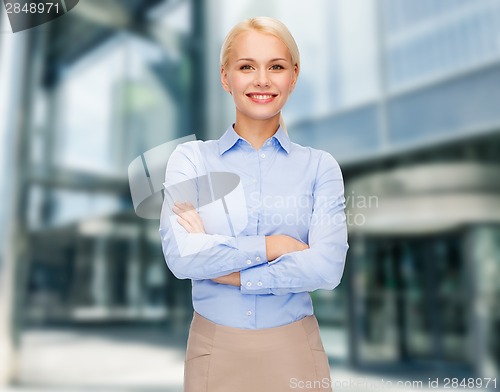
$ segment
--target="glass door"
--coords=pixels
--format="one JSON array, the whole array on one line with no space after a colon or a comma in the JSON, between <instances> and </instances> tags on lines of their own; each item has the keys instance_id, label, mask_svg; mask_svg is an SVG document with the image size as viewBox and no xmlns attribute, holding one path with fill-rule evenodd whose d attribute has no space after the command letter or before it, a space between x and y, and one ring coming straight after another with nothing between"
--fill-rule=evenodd
<instances>
[{"instance_id":1,"label":"glass door","mask_svg":"<svg viewBox=\"0 0 500 392\"><path fill-rule=\"evenodd\" d=\"M364 257L357 259L358 267L355 291L359 306L358 317L361 341L359 354L361 362L437 361L460 362L466 361L467 324L466 301L468 290L463 259L460 250L459 234L441 234L436 236L389 238L370 238L365 240L366 251Z\"/></svg>"}]
</instances>

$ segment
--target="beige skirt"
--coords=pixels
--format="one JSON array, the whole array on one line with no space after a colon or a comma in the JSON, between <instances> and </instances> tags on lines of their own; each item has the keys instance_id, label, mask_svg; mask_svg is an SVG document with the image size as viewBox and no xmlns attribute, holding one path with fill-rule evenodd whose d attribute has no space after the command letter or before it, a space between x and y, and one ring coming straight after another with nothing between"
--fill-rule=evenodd
<instances>
[{"instance_id":1,"label":"beige skirt","mask_svg":"<svg viewBox=\"0 0 500 392\"><path fill-rule=\"evenodd\" d=\"M317 319L313 314L298 321L282 326L256 330L243 329L224 326L214 323L195 312L190 328L184 367L184 392L275 392L300 390L315 391L332 391L328 359L321 340Z\"/></svg>"}]
</instances>

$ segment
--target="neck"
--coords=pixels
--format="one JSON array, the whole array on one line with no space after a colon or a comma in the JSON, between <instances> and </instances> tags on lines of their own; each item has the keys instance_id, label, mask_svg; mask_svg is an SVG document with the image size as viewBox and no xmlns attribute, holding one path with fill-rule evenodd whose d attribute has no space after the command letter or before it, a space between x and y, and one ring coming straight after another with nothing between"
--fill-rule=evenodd
<instances>
[{"instance_id":1,"label":"neck","mask_svg":"<svg viewBox=\"0 0 500 392\"><path fill-rule=\"evenodd\" d=\"M280 126L279 122L280 114L268 120L254 120L242 119L237 117L234 125L234 129L238 135L242 137L250 143L254 149L259 150L266 140L274 135Z\"/></svg>"}]
</instances>

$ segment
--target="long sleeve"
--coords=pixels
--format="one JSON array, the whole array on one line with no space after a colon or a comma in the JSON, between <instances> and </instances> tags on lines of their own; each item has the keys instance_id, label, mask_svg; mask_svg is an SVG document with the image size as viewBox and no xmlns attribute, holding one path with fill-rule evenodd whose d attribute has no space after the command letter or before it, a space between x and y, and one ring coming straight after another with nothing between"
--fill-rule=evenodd
<instances>
[{"instance_id":1,"label":"long sleeve","mask_svg":"<svg viewBox=\"0 0 500 392\"><path fill-rule=\"evenodd\" d=\"M257 266L241 271L241 294L273 294L278 295L323 289L332 290L340 283L344 268L346 253L348 249L346 219L344 211L345 203L343 181L340 167L331 154L325 152L320 159L313 193L314 199L312 217L308 235L309 249L285 254L267 264Z\"/></svg>"},{"instance_id":2,"label":"long sleeve","mask_svg":"<svg viewBox=\"0 0 500 392\"><path fill-rule=\"evenodd\" d=\"M165 193L160 220L160 233L163 251L168 267L177 278L198 280L205 279L211 279L254 266L267 263L265 237L257 235L253 236L245 236L196 233L189 233L176 221L176 216L172 211L173 201L191 201L195 207L200 206L199 183L200 175L209 174L200 169L200 159L201 155L197 153L199 141L183 143L177 147L168 161L165 178ZM227 217L218 215L216 219L226 219Z\"/></svg>"}]
</instances>

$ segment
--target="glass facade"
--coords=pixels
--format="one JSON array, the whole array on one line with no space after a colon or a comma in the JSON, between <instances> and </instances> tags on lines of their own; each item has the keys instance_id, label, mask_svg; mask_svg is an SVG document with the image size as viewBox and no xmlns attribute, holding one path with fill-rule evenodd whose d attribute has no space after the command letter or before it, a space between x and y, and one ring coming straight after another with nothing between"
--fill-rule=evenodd
<instances>
[{"instance_id":1,"label":"glass facade","mask_svg":"<svg viewBox=\"0 0 500 392\"><path fill-rule=\"evenodd\" d=\"M332 65L327 74L315 68L306 83L316 88L327 80L337 81L330 84L329 109L316 116L311 108L311 99L291 101L289 108L299 107L311 114L304 119L295 116L296 121L290 124L291 134L299 142L307 140L313 147L326 148L341 161L351 162L380 152L395 151L417 144L456 139L464 136L489 132L500 126L500 118L495 104L498 100L498 65L500 61L500 4L496 1L428 0L424 1L384 0L376 7L374 2L366 2L362 10L352 3L336 2L332 9L338 20L330 28L327 46L332 48ZM347 21L353 20L353 12L371 20L364 29L371 34L351 30ZM356 50L358 40L366 56L351 56ZM349 99L349 94L357 95L359 99ZM350 93L345 96L344 86Z\"/></svg>"},{"instance_id":2,"label":"glass facade","mask_svg":"<svg viewBox=\"0 0 500 392\"><path fill-rule=\"evenodd\" d=\"M494 0L479 0L475 1L459 0L424 0L420 1L384 0L383 5L385 55L387 59L387 78L389 90L396 91L402 88L423 83L478 67L486 63L500 60L500 4Z\"/></svg>"}]
</instances>

